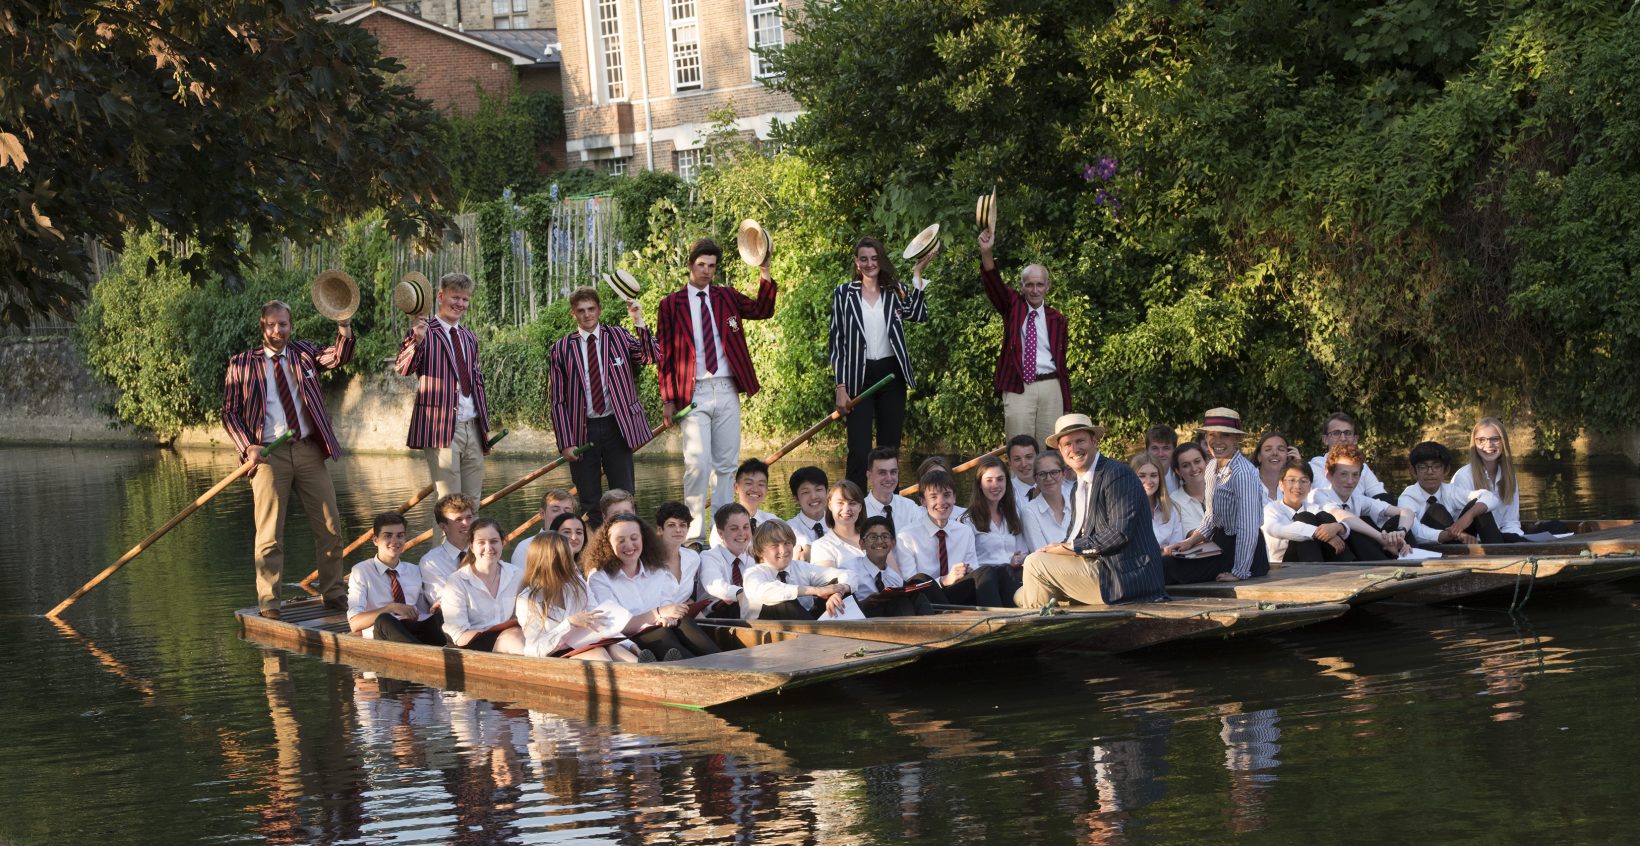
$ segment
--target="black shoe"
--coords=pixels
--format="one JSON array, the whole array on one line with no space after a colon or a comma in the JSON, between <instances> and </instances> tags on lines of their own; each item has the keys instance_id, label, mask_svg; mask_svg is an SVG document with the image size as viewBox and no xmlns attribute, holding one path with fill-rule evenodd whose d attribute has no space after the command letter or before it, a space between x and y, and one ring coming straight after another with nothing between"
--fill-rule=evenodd
<instances>
[{"instance_id":1,"label":"black shoe","mask_svg":"<svg viewBox=\"0 0 1640 846\"><path fill-rule=\"evenodd\" d=\"M684 546L697 553L703 553L706 549L704 542L697 540L686 542Z\"/></svg>"},{"instance_id":2,"label":"black shoe","mask_svg":"<svg viewBox=\"0 0 1640 846\"><path fill-rule=\"evenodd\" d=\"M644 649L639 651L638 656L639 663L653 663L656 659L654 653L650 650Z\"/></svg>"},{"instance_id":3,"label":"black shoe","mask_svg":"<svg viewBox=\"0 0 1640 846\"><path fill-rule=\"evenodd\" d=\"M280 609L276 608L269 608L267 609L263 609L259 612L261 617L277 621L281 620L282 616Z\"/></svg>"},{"instance_id":4,"label":"black shoe","mask_svg":"<svg viewBox=\"0 0 1640 846\"><path fill-rule=\"evenodd\" d=\"M347 599L344 597L326 597L323 601L324 606L329 610L344 611L347 609Z\"/></svg>"},{"instance_id":5,"label":"black shoe","mask_svg":"<svg viewBox=\"0 0 1640 846\"><path fill-rule=\"evenodd\" d=\"M682 652L676 648L672 648L667 650L662 660L668 662L683 660L684 657Z\"/></svg>"}]
</instances>

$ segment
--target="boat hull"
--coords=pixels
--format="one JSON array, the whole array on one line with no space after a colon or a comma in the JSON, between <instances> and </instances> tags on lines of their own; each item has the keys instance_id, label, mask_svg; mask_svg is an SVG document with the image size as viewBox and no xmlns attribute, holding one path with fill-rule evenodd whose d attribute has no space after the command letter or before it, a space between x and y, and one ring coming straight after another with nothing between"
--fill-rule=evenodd
<instances>
[{"instance_id":1,"label":"boat hull","mask_svg":"<svg viewBox=\"0 0 1640 846\"><path fill-rule=\"evenodd\" d=\"M1434 590L1444 583L1461 579L1466 571L1454 569L1431 571L1412 563L1365 567L1342 564L1274 564L1268 576L1230 582L1211 582L1168 586L1169 593L1181 597L1215 597L1288 604L1299 603L1334 602L1356 605L1391 599L1404 599Z\"/></svg>"}]
</instances>

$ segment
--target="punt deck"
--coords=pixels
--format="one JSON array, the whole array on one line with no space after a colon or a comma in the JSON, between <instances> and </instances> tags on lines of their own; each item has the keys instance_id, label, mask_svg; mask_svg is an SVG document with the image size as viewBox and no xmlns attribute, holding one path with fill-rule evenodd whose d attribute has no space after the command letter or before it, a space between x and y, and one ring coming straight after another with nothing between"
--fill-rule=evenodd
<instances>
[{"instance_id":1,"label":"punt deck","mask_svg":"<svg viewBox=\"0 0 1640 846\"><path fill-rule=\"evenodd\" d=\"M1330 602L1286 606L1245 600L1211 597L1185 597L1164 602L1146 603L1125 603L1118 606L1060 606L1049 610L1052 616L1074 619L1084 615L1105 615L1114 610L1126 612L1127 618L1087 633L1066 645L1077 648L1108 652L1123 652L1176 642L1274 633L1337 618L1349 611L1350 605ZM1019 614L1022 609L981 607L964 609L996 615Z\"/></svg>"},{"instance_id":2,"label":"punt deck","mask_svg":"<svg viewBox=\"0 0 1640 846\"><path fill-rule=\"evenodd\" d=\"M1295 604L1338 602L1351 605L1429 594L1445 583L1462 579L1468 571L1461 569L1435 568L1427 570L1418 566L1418 562L1388 562L1381 565L1369 566L1311 563L1273 564L1267 576L1232 582L1209 582L1167 586L1168 594L1179 597L1218 597L1270 603Z\"/></svg>"},{"instance_id":3,"label":"punt deck","mask_svg":"<svg viewBox=\"0 0 1640 846\"><path fill-rule=\"evenodd\" d=\"M830 635L878 642L912 645L967 655L975 651L996 652L1050 648L1077 641L1094 633L1127 622L1134 614L1124 608L1111 608L1074 614L1056 613L1045 614L1029 609L983 609L951 607L934 614L908 617L881 617L862 620L760 620L744 621L744 625L755 629Z\"/></svg>"}]
</instances>

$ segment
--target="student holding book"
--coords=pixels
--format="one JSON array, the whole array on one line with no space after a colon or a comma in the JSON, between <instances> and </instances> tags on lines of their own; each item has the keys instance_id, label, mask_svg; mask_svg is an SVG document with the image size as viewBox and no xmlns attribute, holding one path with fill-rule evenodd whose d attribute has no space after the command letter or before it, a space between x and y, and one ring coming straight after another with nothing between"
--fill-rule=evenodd
<instances>
[{"instance_id":1,"label":"student holding book","mask_svg":"<svg viewBox=\"0 0 1640 846\"><path fill-rule=\"evenodd\" d=\"M868 617L891 617L933 614L935 610L925 590L906 590L904 580L892 560L895 538L887 519L879 516L867 519L862 536L865 554L846 561L843 568L849 575L851 585L862 612Z\"/></svg>"},{"instance_id":2,"label":"student holding book","mask_svg":"<svg viewBox=\"0 0 1640 846\"><path fill-rule=\"evenodd\" d=\"M440 602L444 619L443 630L453 646L469 650L522 654L525 643L514 616L515 603L523 578L522 570L502 560L503 534L497 521L491 518L480 518L472 524L471 545L463 557L459 568L444 585Z\"/></svg>"},{"instance_id":3,"label":"student holding book","mask_svg":"<svg viewBox=\"0 0 1640 846\"><path fill-rule=\"evenodd\" d=\"M758 563L745 573L746 619L809 620L841 616L845 609L845 600L852 592L847 572L833 567L815 565L792 558L796 536L784 522L772 521L759 526L754 536L753 547Z\"/></svg>"},{"instance_id":4,"label":"student holding book","mask_svg":"<svg viewBox=\"0 0 1640 846\"><path fill-rule=\"evenodd\" d=\"M538 534L527 557L522 588L515 602L515 612L524 641L524 654L534 657L572 657L582 660L636 662L639 655L626 643L595 646L595 635L609 623L607 615L598 609L568 541L562 534L548 531ZM587 648L578 651L573 647L576 641L587 642Z\"/></svg>"},{"instance_id":5,"label":"student holding book","mask_svg":"<svg viewBox=\"0 0 1640 846\"><path fill-rule=\"evenodd\" d=\"M659 539L651 529L631 512L621 512L610 516L594 536L588 550L589 585L595 604L614 602L633 616L622 632L643 650L665 662L718 653L719 649L708 634L694 624L686 604L675 602L679 584L667 570Z\"/></svg>"}]
</instances>

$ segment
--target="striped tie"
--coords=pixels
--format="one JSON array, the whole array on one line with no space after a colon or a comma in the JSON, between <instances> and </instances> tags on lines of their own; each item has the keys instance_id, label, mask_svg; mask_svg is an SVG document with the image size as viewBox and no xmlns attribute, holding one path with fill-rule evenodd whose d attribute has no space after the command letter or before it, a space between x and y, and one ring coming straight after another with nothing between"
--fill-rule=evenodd
<instances>
[{"instance_id":1,"label":"striped tie","mask_svg":"<svg viewBox=\"0 0 1640 846\"><path fill-rule=\"evenodd\" d=\"M741 561L737 555L731 561L732 566L731 581L736 586L743 586L743 578L741 568Z\"/></svg>"},{"instance_id":2,"label":"striped tie","mask_svg":"<svg viewBox=\"0 0 1640 846\"><path fill-rule=\"evenodd\" d=\"M400 604L405 604L406 600L404 592L398 576L396 568L387 568L385 571L390 581L390 587L393 602Z\"/></svg>"},{"instance_id":3,"label":"striped tie","mask_svg":"<svg viewBox=\"0 0 1640 846\"><path fill-rule=\"evenodd\" d=\"M718 354L713 317L708 298L708 292L703 290L699 292L701 304L701 328L704 365L707 372L716 374L718 366Z\"/></svg>"},{"instance_id":4,"label":"striped tie","mask_svg":"<svg viewBox=\"0 0 1640 846\"><path fill-rule=\"evenodd\" d=\"M1021 366L1024 384L1029 385L1037 380L1036 357L1038 338L1035 309L1029 309L1026 322Z\"/></svg>"},{"instance_id":5,"label":"striped tie","mask_svg":"<svg viewBox=\"0 0 1640 846\"><path fill-rule=\"evenodd\" d=\"M597 344L597 336L595 332L586 337L586 353L592 408L595 416L605 416L606 410L605 393Z\"/></svg>"},{"instance_id":6,"label":"striped tie","mask_svg":"<svg viewBox=\"0 0 1640 846\"><path fill-rule=\"evenodd\" d=\"M941 529L935 533L937 540L937 551L940 568L939 574L942 579L949 574L949 567L947 541L947 534L945 530Z\"/></svg>"},{"instance_id":7,"label":"striped tie","mask_svg":"<svg viewBox=\"0 0 1640 846\"><path fill-rule=\"evenodd\" d=\"M470 369L463 350L464 345L458 331L452 329L449 334L457 369L459 390L463 396L471 396L473 392Z\"/></svg>"},{"instance_id":8,"label":"striped tie","mask_svg":"<svg viewBox=\"0 0 1640 846\"><path fill-rule=\"evenodd\" d=\"M281 353L275 355L273 359L276 387L279 401L286 418L288 428L293 431L299 440L302 436L299 419L298 408L295 402L285 371L283 361L285 354Z\"/></svg>"}]
</instances>

